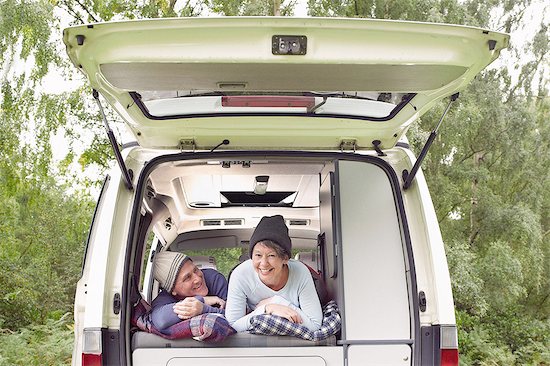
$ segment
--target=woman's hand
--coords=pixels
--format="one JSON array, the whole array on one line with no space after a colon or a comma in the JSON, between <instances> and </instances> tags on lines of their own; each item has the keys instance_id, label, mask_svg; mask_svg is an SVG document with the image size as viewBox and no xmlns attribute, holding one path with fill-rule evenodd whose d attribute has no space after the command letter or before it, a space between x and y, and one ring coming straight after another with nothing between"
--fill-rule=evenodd
<instances>
[{"instance_id":1,"label":"woman's hand","mask_svg":"<svg viewBox=\"0 0 550 366\"><path fill-rule=\"evenodd\" d=\"M271 297L264 299L259 302L256 306L256 307L260 307L260 306L269 304L269 303L273 302L273 298L275 297Z\"/></svg>"},{"instance_id":2,"label":"woman's hand","mask_svg":"<svg viewBox=\"0 0 550 366\"><path fill-rule=\"evenodd\" d=\"M195 298L193 297L187 297L181 301L177 302L173 307L174 312L178 315L179 318L184 320L202 314L203 308L203 303Z\"/></svg>"},{"instance_id":3,"label":"woman's hand","mask_svg":"<svg viewBox=\"0 0 550 366\"><path fill-rule=\"evenodd\" d=\"M217 296L205 296L204 299L205 304L210 305L208 306L213 306L217 305L220 309L224 309L225 307L225 301Z\"/></svg>"},{"instance_id":4,"label":"woman's hand","mask_svg":"<svg viewBox=\"0 0 550 366\"><path fill-rule=\"evenodd\" d=\"M301 324L302 320L299 314L293 309L285 305L269 303L265 305L265 313L270 314L277 315L287 319L294 323ZM261 300L264 301L266 300Z\"/></svg>"}]
</instances>

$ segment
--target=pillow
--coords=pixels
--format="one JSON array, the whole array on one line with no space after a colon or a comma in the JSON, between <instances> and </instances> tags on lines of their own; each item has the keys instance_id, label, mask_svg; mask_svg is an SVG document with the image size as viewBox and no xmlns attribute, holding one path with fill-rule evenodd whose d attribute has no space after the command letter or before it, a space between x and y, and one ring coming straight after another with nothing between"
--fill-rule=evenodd
<instances>
[{"instance_id":1,"label":"pillow","mask_svg":"<svg viewBox=\"0 0 550 366\"><path fill-rule=\"evenodd\" d=\"M132 325L143 331L154 334L167 339L193 338L198 341L215 342L221 342L228 336L235 332L223 315L216 313L205 313L177 323L168 328L162 332L155 328L150 319L151 306L141 297L134 308L131 320Z\"/></svg>"},{"instance_id":2,"label":"pillow","mask_svg":"<svg viewBox=\"0 0 550 366\"><path fill-rule=\"evenodd\" d=\"M341 325L341 319L337 305L335 301L331 300L323 307L323 321L320 329L316 331L312 331L302 325L294 323L285 318L275 315L263 314L252 317L251 324L250 333L254 334L269 335L283 335L294 336L303 339L313 341L317 341L325 339L339 332Z\"/></svg>"}]
</instances>

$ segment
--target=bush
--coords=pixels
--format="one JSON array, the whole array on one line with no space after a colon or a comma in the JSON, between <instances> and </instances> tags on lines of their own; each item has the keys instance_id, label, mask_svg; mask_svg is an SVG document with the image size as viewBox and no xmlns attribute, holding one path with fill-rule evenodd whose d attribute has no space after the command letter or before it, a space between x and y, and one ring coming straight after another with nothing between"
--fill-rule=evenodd
<instances>
[{"instance_id":1,"label":"bush","mask_svg":"<svg viewBox=\"0 0 550 366\"><path fill-rule=\"evenodd\" d=\"M71 313L67 313L57 319L47 319L44 324L38 324L23 328L16 332L8 331L3 331L0 335L0 366L13 366L17 365L26 366L38 366L49 365L53 366L70 365L74 338Z\"/></svg>"},{"instance_id":2,"label":"bush","mask_svg":"<svg viewBox=\"0 0 550 366\"><path fill-rule=\"evenodd\" d=\"M472 365L483 366L487 365L518 366L530 365L535 366L550 366L550 323L535 319L528 315L520 317L516 314L523 314L521 307L516 307L499 313L491 312L484 316L472 315L465 311L460 310L456 311L459 341L460 365Z\"/></svg>"}]
</instances>

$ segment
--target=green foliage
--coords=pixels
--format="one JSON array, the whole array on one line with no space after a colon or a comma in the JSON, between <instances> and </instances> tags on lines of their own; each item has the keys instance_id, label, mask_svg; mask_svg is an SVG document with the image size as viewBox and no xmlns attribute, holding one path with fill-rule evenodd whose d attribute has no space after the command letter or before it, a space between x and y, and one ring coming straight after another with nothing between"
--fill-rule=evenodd
<instances>
[{"instance_id":1,"label":"green foliage","mask_svg":"<svg viewBox=\"0 0 550 366\"><path fill-rule=\"evenodd\" d=\"M40 93L35 88L53 66L70 75L61 45L53 42L52 35L61 32L53 10L62 11L72 24L111 20L201 15L205 10L222 15L291 15L297 1L261 0L202 0L196 1L150 0L2 0L0 6L0 207L0 326L6 329L0 336L0 365L68 364L73 338L67 316L60 319L54 314L70 311L92 205L88 195L78 190L69 196L66 187L94 185L71 172L71 164L106 166L112 157L96 106L88 105L91 93L85 86L75 91L56 95ZM445 241L456 305L462 365L550 365L550 102L548 98L548 73L549 27L542 23L534 37L523 47L513 45L508 53L516 62L517 75L505 68L490 70L474 80L451 109L423 165ZM512 32L521 29L528 0L309 0L309 14L315 16L335 16L428 21L480 26ZM408 131L414 151L419 152L429 133L436 124L445 106L442 102ZM54 133L67 136L70 154L57 165L53 160L50 139ZM219 267L226 275L241 253L235 249L227 253L215 253ZM85 139L88 146L79 154L74 150ZM22 69L13 66L25 61L34 66ZM110 123L119 120L107 109Z\"/></svg>"},{"instance_id":2,"label":"green foliage","mask_svg":"<svg viewBox=\"0 0 550 366\"><path fill-rule=\"evenodd\" d=\"M235 265L239 263L239 256L244 252L239 248L226 248L222 249L215 249L203 250L187 251L186 254L190 256L202 256L200 255L213 256L216 260L217 270L223 274L228 279L230 271L234 268Z\"/></svg>"},{"instance_id":3,"label":"green foliage","mask_svg":"<svg viewBox=\"0 0 550 366\"><path fill-rule=\"evenodd\" d=\"M492 340L491 335L483 326L479 318L472 318L466 313L457 312L457 322L458 328L460 349L461 353L460 358L460 365L469 366L477 365L482 366L488 365L497 366L515 365L516 358L507 347L497 344Z\"/></svg>"},{"instance_id":4,"label":"green foliage","mask_svg":"<svg viewBox=\"0 0 550 366\"><path fill-rule=\"evenodd\" d=\"M59 63L60 59L55 45L51 40L51 32L52 26L56 21L53 15L53 6L47 1L35 1L5 0L0 3L0 61L3 65L3 73L7 74L10 70L12 63L19 59L26 60L32 56L35 64L31 77L32 81L37 82L47 74L51 63Z\"/></svg>"},{"instance_id":5,"label":"green foliage","mask_svg":"<svg viewBox=\"0 0 550 366\"><path fill-rule=\"evenodd\" d=\"M516 306L507 311L496 311L481 317L462 310L457 311L457 321L461 354L460 365L546 365L550 364L550 323L536 320L525 321L521 307Z\"/></svg>"},{"instance_id":6,"label":"green foliage","mask_svg":"<svg viewBox=\"0 0 550 366\"><path fill-rule=\"evenodd\" d=\"M2 220L0 227L0 316L0 327L15 330L36 322L42 322L54 311L71 311L75 285L80 271L80 259L92 209L92 202L86 194L68 196L66 186L57 180L53 174L52 151L49 136L70 122L75 99L64 95L53 96L49 95L38 96L30 89L25 89L22 93L17 91L17 86L22 86L24 77L2 84L2 102L0 112L0 126L4 132L0 141L0 213Z\"/></svg>"},{"instance_id":7,"label":"green foliage","mask_svg":"<svg viewBox=\"0 0 550 366\"><path fill-rule=\"evenodd\" d=\"M262 16L260 15L271 16L276 15L289 16L293 14L293 10L296 4L297 0L290 1L283 4L283 1L279 0L209 0L208 5L211 10L219 14L227 16Z\"/></svg>"},{"instance_id":8,"label":"green foliage","mask_svg":"<svg viewBox=\"0 0 550 366\"><path fill-rule=\"evenodd\" d=\"M0 211L5 221L0 227L0 312L0 320L2 327L14 330L32 323L44 321L49 313L57 310L70 311L75 285L80 272L80 263L92 208L90 200L86 198L67 197L62 188L31 181L25 177L20 177L14 191L9 193L4 185L0 190ZM1 170L1 179L6 178L6 170Z\"/></svg>"},{"instance_id":9,"label":"green foliage","mask_svg":"<svg viewBox=\"0 0 550 366\"><path fill-rule=\"evenodd\" d=\"M348 0L341 1L328 0L309 0L309 14L313 16L338 16L360 18L393 19L400 20L409 20L463 24L472 24L479 25L478 21L468 19L466 10L462 2L451 0L442 1L436 0Z\"/></svg>"},{"instance_id":10,"label":"green foliage","mask_svg":"<svg viewBox=\"0 0 550 366\"><path fill-rule=\"evenodd\" d=\"M205 6L203 0L194 1L186 0L183 5L179 4L177 0L145 0L141 1L127 0L65 0L57 2L56 6L68 14L72 19L74 24L80 24L125 19L132 19L192 16L197 16L201 14Z\"/></svg>"},{"instance_id":11,"label":"green foliage","mask_svg":"<svg viewBox=\"0 0 550 366\"><path fill-rule=\"evenodd\" d=\"M48 318L43 324L39 324L20 329L16 332L3 331L0 335L0 366L12 366L16 365L27 366L40 366L45 365L58 366L70 364L73 342L73 331L70 313L68 313L60 317Z\"/></svg>"},{"instance_id":12,"label":"green foliage","mask_svg":"<svg viewBox=\"0 0 550 366\"><path fill-rule=\"evenodd\" d=\"M455 299L455 304L458 308L466 310L472 314L482 315L486 313L489 305L484 292L484 282L477 270L474 264L478 261L477 255L474 253L466 242L457 240L449 243L446 247L446 251L448 258L449 269L453 276L452 286Z\"/></svg>"}]
</instances>

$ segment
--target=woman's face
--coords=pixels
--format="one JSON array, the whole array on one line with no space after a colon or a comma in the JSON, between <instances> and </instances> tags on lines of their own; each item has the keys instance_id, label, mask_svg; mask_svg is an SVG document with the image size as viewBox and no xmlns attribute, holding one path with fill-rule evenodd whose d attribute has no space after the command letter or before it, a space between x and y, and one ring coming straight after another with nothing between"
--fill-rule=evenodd
<instances>
[{"instance_id":1,"label":"woman's face","mask_svg":"<svg viewBox=\"0 0 550 366\"><path fill-rule=\"evenodd\" d=\"M269 287L273 286L278 287L286 283L286 276L287 274L285 270L284 265L288 263L288 259L280 257L275 250L265 245L261 242L258 242L253 249L252 256L253 266L261 281ZM284 283L282 283L284 279Z\"/></svg>"},{"instance_id":2,"label":"woman's face","mask_svg":"<svg viewBox=\"0 0 550 366\"><path fill-rule=\"evenodd\" d=\"M205 297L208 293L208 289L206 285L202 271L190 260L187 260L180 269L172 291L172 295L181 299L186 297L199 295Z\"/></svg>"}]
</instances>

